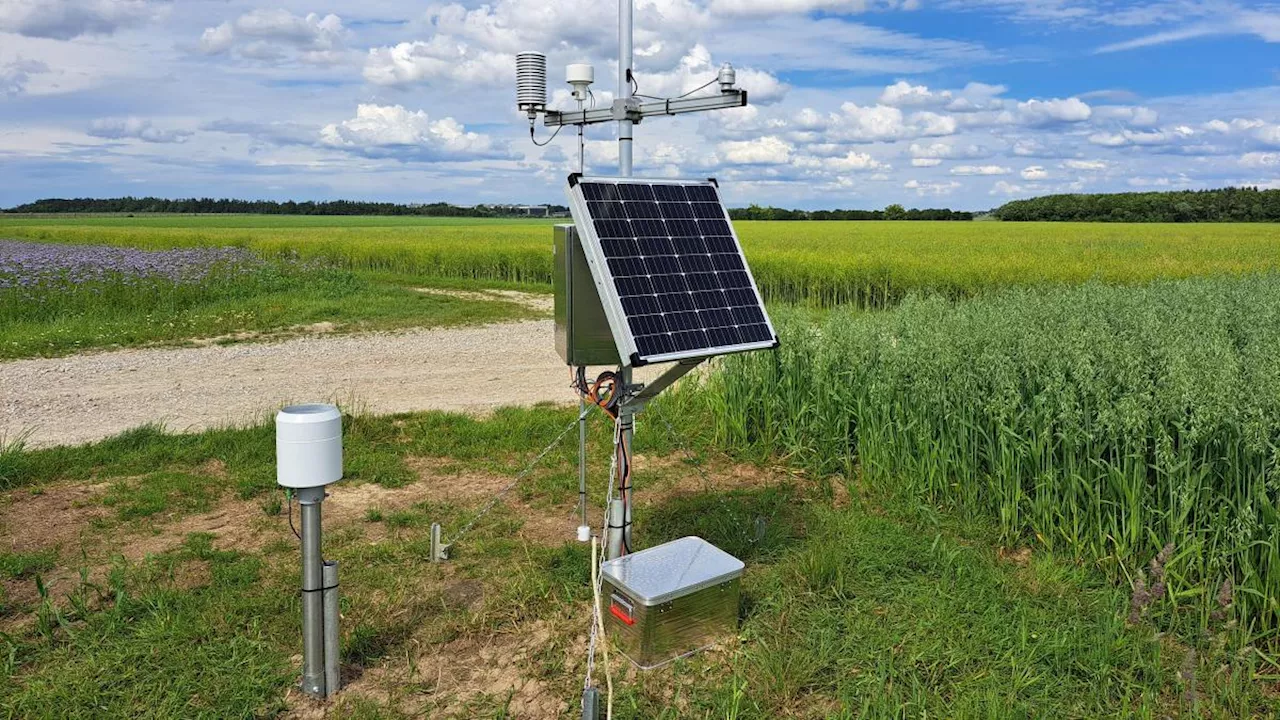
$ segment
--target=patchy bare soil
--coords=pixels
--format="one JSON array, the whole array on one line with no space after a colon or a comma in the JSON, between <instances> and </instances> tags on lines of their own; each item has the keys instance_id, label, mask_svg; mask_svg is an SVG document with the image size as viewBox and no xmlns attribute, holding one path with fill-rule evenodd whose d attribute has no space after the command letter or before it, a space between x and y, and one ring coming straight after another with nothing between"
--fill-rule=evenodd
<instances>
[{"instance_id":1,"label":"patchy bare soil","mask_svg":"<svg viewBox=\"0 0 1280 720\"><path fill-rule=\"evenodd\" d=\"M470 719L505 704L509 718L558 718L572 712L573 692L562 685L564 675L580 676L586 651L589 604L573 603L555 607L535 622L513 615L510 622L463 620L462 631L442 641L415 622L398 650L366 667L344 667L344 690L333 702L317 702L288 689L286 717L302 719L344 717L359 700L393 708L411 716ZM81 566L88 568L91 582L101 582L117 556L131 563L179 548L190 533L208 533L215 548L257 553L281 541L293 542L285 515L266 515L260 499L242 500L226 493L211 511L187 515L162 515L145 522L120 522L101 501L109 482L88 485L62 484L0 494L0 549L59 550L57 567L44 575L58 588L54 596L65 595L77 582ZM478 508L511 481L510 476L476 471L447 458L414 457L407 460L419 479L402 487L386 488L372 483L333 485L324 506L326 530L335 534L358 526L357 542L377 544L396 532L422 533L420 526L395 531L366 517L370 508L390 513L426 501ZM782 471L713 463L703 474L679 457L637 456L640 501L644 506L683 494L735 487L761 487L790 479ZM465 576L452 564L419 568L409 582L418 603L459 618L492 618L501 590L491 580ZM529 504L514 491L505 499L504 523L514 516L522 523L515 534L531 545L557 546L573 541L574 509L571 505ZM184 589L202 588L213 582L208 562L195 560L175 565L167 582ZM32 607L38 600L31 579L4 584L11 605ZM30 624L33 612L0 617L0 630L16 631ZM217 462L196 469L216 477L226 472ZM422 608L400 607L402 600L383 599L401 612L420 612ZM626 674L625 662L615 658L614 673Z\"/></svg>"},{"instance_id":2,"label":"patchy bare soil","mask_svg":"<svg viewBox=\"0 0 1280 720\"><path fill-rule=\"evenodd\" d=\"M485 637L468 635L439 646L411 639L404 658L369 669L350 680L334 703L317 702L292 691L288 699L291 709L284 717L296 720L309 720L330 717L333 711L361 697L392 705L413 716L467 720L474 717L471 706L479 701L506 701L509 718L537 720L559 718L568 710L569 702L535 674L539 665L550 651L568 668L580 667L586 646L585 633L579 633L567 646L562 639L580 629L587 618L584 610L581 618L562 618L553 623L539 620Z\"/></svg>"},{"instance_id":3,"label":"patchy bare soil","mask_svg":"<svg viewBox=\"0 0 1280 720\"><path fill-rule=\"evenodd\" d=\"M489 301L500 300L514 302L532 310L550 313L553 309L554 300L552 296L511 290L488 289L484 290L466 290L439 288L415 288L416 291L425 294L446 296L469 300Z\"/></svg>"}]
</instances>

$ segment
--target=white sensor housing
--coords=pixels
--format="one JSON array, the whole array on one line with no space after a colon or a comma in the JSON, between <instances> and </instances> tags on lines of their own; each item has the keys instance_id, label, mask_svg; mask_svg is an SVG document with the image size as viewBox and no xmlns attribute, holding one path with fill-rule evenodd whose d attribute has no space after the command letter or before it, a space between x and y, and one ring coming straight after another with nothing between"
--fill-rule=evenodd
<instances>
[{"instance_id":1,"label":"white sensor housing","mask_svg":"<svg viewBox=\"0 0 1280 720\"><path fill-rule=\"evenodd\" d=\"M327 404L303 404L283 408L276 416L277 483L286 488L301 489L323 487L343 478L342 415L336 406Z\"/></svg>"},{"instance_id":2,"label":"white sensor housing","mask_svg":"<svg viewBox=\"0 0 1280 720\"><path fill-rule=\"evenodd\" d=\"M589 87L594 81L594 67L588 64L577 63L568 65L566 69L566 80L573 88L573 95L575 99L580 101L586 99Z\"/></svg>"},{"instance_id":3,"label":"white sensor housing","mask_svg":"<svg viewBox=\"0 0 1280 720\"><path fill-rule=\"evenodd\" d=\"M730 63L725 62L719 70L717 80L720 86L721 92L731 92L736 82L736 71Z\"/></svg>"},{"instance_id":4,"label":"white sensor housing","mask_svg":"<svg viewBox=\"0 0 1280 720\"><path fill-rule=\"evenodd\" d=\"M546 55L536 52L520 52L516 58L517 104L519 110L527 112L531 119L546 108L547 84Z\"/></svg>"}]
</instances>

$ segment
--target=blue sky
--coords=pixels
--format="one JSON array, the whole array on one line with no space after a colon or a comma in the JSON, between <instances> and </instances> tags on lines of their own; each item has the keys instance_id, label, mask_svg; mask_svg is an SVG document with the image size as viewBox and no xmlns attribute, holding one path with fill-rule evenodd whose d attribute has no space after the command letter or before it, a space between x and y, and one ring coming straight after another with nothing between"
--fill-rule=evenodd
<instances>
[{"instance_id":1,"label":"blue sky","mask_svg":"<svg viewBox=\"0 0 1280 720\"><path fill-rule=\"evenodd\" d=\"M637 128L637 175L719 177L731 202L807 207L947 206L982 210L1012 198L1051 193L1218 187L1236 183L1280 188L1280 2L1179 0L636 0L636 72L643 93L677 95L707 82L722 62L733 62L754 103L745 109L647 122ZM514 108L513 56L524 49L548 52L554 104L568 107L567 87L557 82L569 62L591 62L597 69L596 95L607 102L616 72L616 6L609 2L524 0L468 2L165 0L0 0L0 207L43 197L139 195L458 202L559 201L575 152L570 132L543 149L528 143L528 124ZM617 163L612 127L596 126L588 131L588 170L608 175Z\"/></svg>"}]
</instances>

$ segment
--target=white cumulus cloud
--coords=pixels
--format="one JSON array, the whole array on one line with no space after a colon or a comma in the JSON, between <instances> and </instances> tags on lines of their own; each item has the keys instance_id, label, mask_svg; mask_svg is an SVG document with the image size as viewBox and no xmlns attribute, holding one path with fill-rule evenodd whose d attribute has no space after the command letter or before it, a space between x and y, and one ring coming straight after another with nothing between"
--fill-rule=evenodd
<instances>
[{"instance_id":1,"label":"white cumulus cloud","mask_svg":"<svg viewBox=\"0 0 1280 720\"><path fill-rule=\"evenodd\" d=\"M496 145L488 136L466 130L464 126L451 117L433 120L424 111L410 111L399 105L387 106L372 104L359 104L355 117L338 123L329 124L321 129L319 138L322 145L377 157L389 157L410 160L462 160L507 157L509 153Z\"/></svg>"},{"instance_id":2,"label":"white cumulus cloud","mask_svg":"<svg viewBox=\"0 0 1280 720\"><path fill-rule=\"evenodd\" d=\"M1159 121L1159 113L1152 109L1141 106L1102 106L1093 108L1094 119L1102 121L1112 121L1122 123L1131 127L1148 128L1156 126Z\"/></svg>"},{"instance_id":3,"label":"white cumulus cloud","mask_svg":"<svg viewBox=\"0 0 1280 720\"><path fill-rule=\"evenodd\" d=\"M790 163L794 147L789 143L775 136L765 136L754 140L722 142L717 146L718 154L725 162L738 165L777 165Z\"/></svg>"},{"instance_id":4,"label":"white cumulus cloud","mask_svg":"<svg viewBox=\"0 0 1280 720\"><path fill-rule=\"evenodd\" d=\"M493 85L512 83L515 55L472 48L465 43L438 34L429 41L403 42L391 47L374 48L369 51L363 71L365 80L378 85L391 86L446 80L462 83L475 83Z\"/></svg>"},{"instance_id":5,"label":"white cumulus cloud","mask_svg":"<svg viewBox=\"0 0 1280 720\"><path fill-rule=\"evenodd\" d=\"M952 194L954 191L962 187L961 183L956 181L942 182L922 182L913 178L902 185L904 189L911 190L921 197L928 196L933 196L938 197Z\"/></svg>"},{"instance_id":6,"label":"white cumulus cloud","mask_svg":"<svg viewBox=\"0 0 1280 720\"><path fill-rule=\"evenodd\" d=\"M987 176L1006 175L1012 172L1011 168L995 165L983 165L979 166L971 165L961 165L950 168L950 174L958 176Z\"/></svg>"},{"instance_id":7,"label":"white cumulus cloud","mask_svg":"<svg viewBox=\"0 0 1280 720\"><path fill-rule=\"evenodd\" d=\"M1272 152L1251 152L1243 155L1240 159L1240 165L1249 168L1280 168L1280 153Z\"/></svg>"},{"instance_id":8,"label":"white cumulus cloud","mask_svg":"<svg viewBox=\"0 0 1280 720\"><path fill-rule=\"evenodd\" d=\"M894 84L886 87L878 99L881 104L899 107L945 105L953 99L952 93L948 91L933 92L925 85L913 85L905 81L899 81Z\"/></svg>"},{"instance_id":9,"label":"white cumulus cloud","mask_svg":"<svg viewBox=\"0 0 1280 720\"><path fill-rule=\"evenodd\" d=\"M1063 162L1062 166L1067 169L1096 172L1107 169L1109 165L1106 161L1100 160L1086 160L1068 159Z\"/></svg>"},{"instance_id":10,"label":"white cumulus cloud","mask_svg":"<svg viewBox=\"0 0 1280 720\"><path fill-rule=\"evenodd\" d=\"M199 41L200 51L211 56L234 51L241 57L259 60L275 60L292 56L304 62L316 64L326 64L338 62L344 58L346 28L339 16L332 14L321 16L315 13L300 17L282 9L272 10L254 10L236 19L204 30Z\"/></svg>"},{"instance_id":11,"label":"white cumulus cloud","mask_svg":"<svg viewBox=\"0 0 1280 720\"><path fill-rule=\"evenodd\" d=\"M1092 117L1092 109L1088 104L1077 98L1042 100L1034 99L1017 104L1017 116L1019 121L1029 126L1044 126L1062 123L1075 123L1087 121Z\"/></svg>"},{"instance_id":12,"label":"white cumulus cloud","mask_svg":"<svg viewBox=\"0 0 1280 720\"><path fill-rule=\"evenodd\" d=\"M849 13L859 13L871 10L879 10L897 8L912 10L918 8L919 0L720 0L711 0L710 7L716 14L731 15L800 14L818 11Z\"/></svg>"},{"instance_id":13,"label":"white cumulus cloud","mask_svg":"<svg viewBox=\"0 0 1280 720\"><path fill-rule=\"evenodd\" d=\"M1048 173L1044 167L1040 166L1028 166L1021 171L1021 177L1026 180L1033 181L1043 180L1048 177Z\"/></svg>"},{"instance_id":14,"label":"white cumulus cloud","mask_svg":"<svg viewBox=\"0 0 1280 720\"><path fill-rule=\"evenodd\" d=\"M795 164L799 168L812 169L840 173L873 171L890 169L888 165L877 160L869 154L854 151L850 151L843 155L823 158L807 156L796 159Z\"/></svg>"},{"instance_id":15,"label":"white cumulus cloud","mask_svg":"<svg viewBox=\"0 0 1280 720\"><path fill-rule=\"evenodd\" d=\"M683 56L672 70L664 72L648 72L643 75L643 93L657 97L673 97L696 91L717 76L720 65L713 61L710 51L704 46L698 43ZM757 105L766 105L781 99L789 88L770 73L743 67L735 68L737 87L747 89L753 107ZM714 85L695 94L718 92L718 86Z\"/></svg>"},{"instance_id":16,"label":"white cumulus cloud","mask_svg":"<svg viewBox=\"0 0 1280 720\"><path fill-rule=\"evenodd\" d=\"M1095 145L1113 148L1131 146L1159 146L1173 144L1194 136L1195 132L1192 128L1185 126L1177 126L1172 128L1144 131L1124 130L1116 133L1102 132L1095 133L1089 136L1089 142Z\"/></svg>"}]
</instances>

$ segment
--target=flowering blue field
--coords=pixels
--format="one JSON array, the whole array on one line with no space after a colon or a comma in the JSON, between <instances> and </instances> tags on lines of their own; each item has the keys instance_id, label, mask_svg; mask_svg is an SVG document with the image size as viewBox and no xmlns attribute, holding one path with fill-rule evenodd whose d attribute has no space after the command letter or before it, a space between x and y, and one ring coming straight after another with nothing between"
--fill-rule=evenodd
<instances>
[{"instance_id":1,"label":"flowering blue field","mask_svg":"<svg viewBox=\"0 0 1280 720\"><path fill-rule=\"evenodd\" d=\"M261 271L267 264L263 259L242 248L207 248L155 251L92 245L64 245L6 240L0 240L0 289L26 288L33 293L56 287L95 286L117 283L133 287L141 283L199 284L212 280L222 280Z\"/></svg>"},{"instance_id":2,"label":"flowering blue field","mask_svg":"<svg viewBox=\"0 0 1280 720\"><path fill-rule=\"evenodd\" d=\"M323 261L263 256L245 248L219 247L146 250L122 247L0 240L0 358L65 354L88 348L179 342L245 332L276 334L314 323L330 321L342 329L372 329L449 324L524 316L520 306L498 302L488 303L419 293L391 282L383 282L354 271L332 267Z\"/></svg>"}]
</instances>

